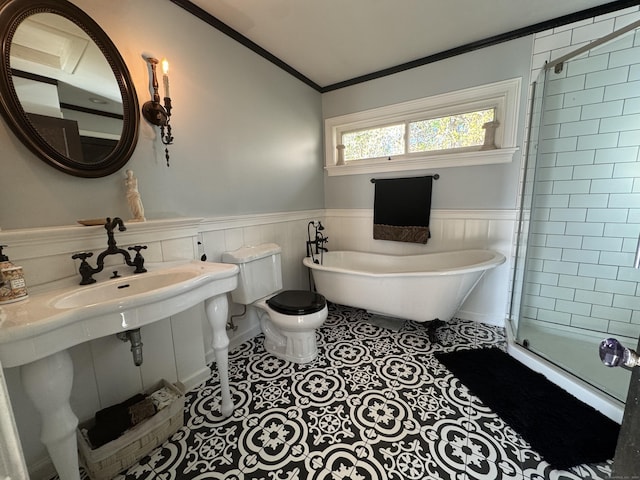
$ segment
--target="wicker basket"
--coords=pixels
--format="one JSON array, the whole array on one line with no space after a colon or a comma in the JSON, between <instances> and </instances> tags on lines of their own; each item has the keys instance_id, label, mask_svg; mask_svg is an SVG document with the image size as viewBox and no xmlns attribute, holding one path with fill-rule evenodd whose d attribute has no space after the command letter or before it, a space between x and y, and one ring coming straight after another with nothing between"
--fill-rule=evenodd
<instances>
[{"instance_id":1,"label":"wicker basket","mask_svg":"<svg viewBox=\"0 0 640 480\"><path fill-rule=\"evenodd\" d=\"M81 432L81 428L88 428L93 424L93 420L80 424L77 430L77 438L80 462L92 480L109 480L119 473L135 464L143 457L160 445L184 425L184 389L181 384L173 385L163 380L157 385L146 393L151 393L163 387L167 387L179 396L173 403L146 420L126 431L122 436L95 449L91 448L85 437Z\"/></svg>"}]
</instances>

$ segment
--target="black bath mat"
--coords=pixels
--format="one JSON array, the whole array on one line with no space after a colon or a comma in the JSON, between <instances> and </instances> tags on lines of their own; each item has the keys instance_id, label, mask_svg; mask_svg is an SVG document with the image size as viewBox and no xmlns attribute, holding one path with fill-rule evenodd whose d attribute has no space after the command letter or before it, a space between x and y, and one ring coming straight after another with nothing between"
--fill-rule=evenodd
<instances>
[{"instance_id":1,"label":"black bath mat","mask_svg":"<svg viewBox=\"0 0 640 480\"><path fill-rule=\"evenodd\" d=\"M436 358L452 372L478 398L517 432L554 468L565 469L585 463L598 463L613 458L619 431L619 425L548 380L497 348L454 351L450 353L435 353Z\"/></svg>"}]
</instances>

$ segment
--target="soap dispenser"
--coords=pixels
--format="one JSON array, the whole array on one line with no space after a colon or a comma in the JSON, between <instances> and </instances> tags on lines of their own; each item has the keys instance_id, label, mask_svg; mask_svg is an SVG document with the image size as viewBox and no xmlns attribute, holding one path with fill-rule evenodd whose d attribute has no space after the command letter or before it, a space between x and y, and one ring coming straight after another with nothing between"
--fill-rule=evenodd
<instances>
[{"instance_id":1,"label":"soap dispenser","mask_svg":"<svg viewBox=\"0 0 640 480\"><path fill-rule=\"evenodd\" d=\"M28 295L22 267L16 266L10 262L8 256L3 254L3 249L7 245L0 245L0 304L10 303L26 299Z\"/></svg>"}]
</instances>

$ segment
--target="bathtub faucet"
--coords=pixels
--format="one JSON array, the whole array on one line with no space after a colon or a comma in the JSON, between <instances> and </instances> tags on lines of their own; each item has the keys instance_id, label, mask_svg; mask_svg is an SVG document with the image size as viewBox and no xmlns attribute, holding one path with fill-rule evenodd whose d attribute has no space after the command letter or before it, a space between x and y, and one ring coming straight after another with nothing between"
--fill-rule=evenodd
<instances>
[{"instance_id":1,"label":"bathtub faucet","mask_svg":"<svg viewBox=\"0 0 640 480\"><path fill-rule=\"evenodd\" d=\"M320 237L316 239L316 246L317 250L325 252L328 252L328 248L321 246L323 245L327 243L328 243L328 237L325 237L320 234Z\"/></svg>"},{"instance_id":2,"label":"bathtub faucet","mask_svg":"<svg viewBox=\"0 0 640 480\"><path fill-rule=\"evenodd\" d=\"M315 243L316 253L321 252L327 252L328 250L324 245L328 243L328 237L324 236L321 232L325 229L319 221L318 223L319 225L317 229L316 228Z\"/></svg>"},{"instance_id":3,"label":"bathtub faucet","mask_svg":"<svg viewBox=\"0 0 640 480\"><path fill-rule=\"evenodd\" d=\"M325 229L321 222L310 221L308 224L308 241L306 242L307 252L307 257L312 257L314 263L320 263L320 261L315 258L315 255L321 254L323 252L327 252L328 250L325 245L328 243L328 238L321 233ZM311 226L315 229L313 241L311 235Z\"/></svg>"}]
</instances>

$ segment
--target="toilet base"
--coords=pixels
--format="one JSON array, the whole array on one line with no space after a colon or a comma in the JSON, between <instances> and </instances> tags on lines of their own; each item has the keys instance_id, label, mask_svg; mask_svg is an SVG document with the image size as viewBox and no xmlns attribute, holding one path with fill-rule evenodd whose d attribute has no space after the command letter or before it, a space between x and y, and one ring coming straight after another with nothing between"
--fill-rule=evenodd
<instances>
[{"instance_id":1,"label":"toilet base","mask_svg":"<svg viewBox=\"0 0 640 480\"><path fill-rule=\"evenodd\" d=\"M286 332L280 331L286 339L286 343L280 344L265 336L264 345L266 351L281 359L300 364L312 362L317 357L318 351L316 341L315 330L308 332Z\"/></svg>"},{"instance_id":2,"label":"toilet base","mask_svg":"<svg viewBox=\"0 0 640 480\"><path fill-rule=\"evenodd\" d=\"M265 336L264 343L266 351L281 359L300 364L312 362L317 357L318 353L316 338L316 329L322 326L328 316L328 309L326 305L319 311L301 316L285 315L275 312L267 306L265 301L259 301L254 304L258 309L261 327Z\"/></svg>"}]
</instances>

